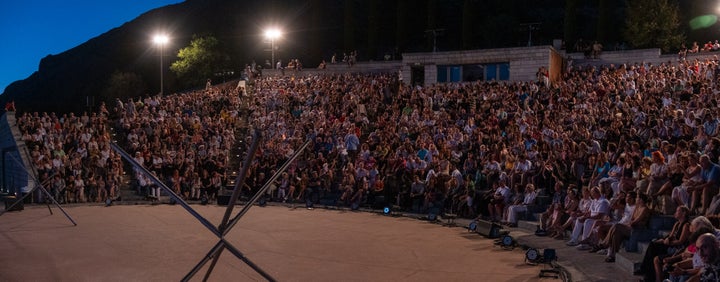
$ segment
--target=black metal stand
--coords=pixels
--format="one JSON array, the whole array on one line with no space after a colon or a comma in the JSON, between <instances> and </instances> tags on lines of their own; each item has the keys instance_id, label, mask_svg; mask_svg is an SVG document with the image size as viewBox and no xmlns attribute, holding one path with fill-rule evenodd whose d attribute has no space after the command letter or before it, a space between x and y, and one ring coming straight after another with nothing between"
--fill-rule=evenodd
<instances>
[{"instance_id":1,"label":"black metal stand","mask_svg":"<svg viewBox=\"0 0 720 282\"><path fill-rule=\"evenodd\" d=\"M239 220L267 190L270 186L289 166L309 144L311 140L307 140L283 165L246 204L242 210L230 221L230 216L234 207L235 203L240 195L244 180L247 173L247 169L252 162L261 139L260 132L256 130L253 135L253 140L241 170L237 177L234 189L228 204L227 209L222 221L217 228L194 210L181 198L168 187L153 175L116 144L111 144L111 147L116 151L134 167L138 169L147 176L156 184L169 194L174 201L178 203L199 221L219 239L218 243L208 252L205 256L181 281L189 281L206 263L212 259L212 262L203 280L207 281L222 251L226 248L239 259L241 260L263 277L269 281L276 281L273 277L247 258L237 249L224 238Z\"/></svg>"},{"instance_id":2,"label":"black metal stand","mask_svg":"<svg viewBox=\"0 0 720 282\"><path fill-rule=\"evenodd\" d=\"M33 194L34 191L39 190L44 193L45 197L51 201L65 216L75 227L77 224L67 212L60 205L48 191L44 187L43 183L38 180L32 173L27 172L36 184L30 192L17 199L9 206L4 211L0 212L0 216L1 215L8 211L13 209L16 205L24 201L24 199ZM22 162L21 162L14 156L10 155L11 158L19 165L23 166ZM51 215L53 215L53 213L49 203L46 204ZM25 169L27 171L29 170L26 167Z\"/></svg>"}]
</instances>

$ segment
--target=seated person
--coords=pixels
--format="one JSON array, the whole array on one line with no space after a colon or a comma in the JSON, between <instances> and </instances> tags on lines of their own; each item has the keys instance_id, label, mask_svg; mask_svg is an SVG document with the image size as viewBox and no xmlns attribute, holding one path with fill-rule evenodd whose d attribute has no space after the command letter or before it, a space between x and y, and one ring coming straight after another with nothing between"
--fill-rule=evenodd
<instances>
[{"instance_id":1,"label":"seated person","mask_svg":"<svg viewBox=\"0 0 720 282\"><path fill-rule=\"evenodd\" d=\"M511 192L509 188L505 184L505 180L501 180L498 187L493 195L492 199L488 206L489 216L490 214L490 220L495 221L499 221L505 208L511 199Z\"/></svg>"},{"instance_id":2,"label":"seated person","mask_svg":"<svg viewBox=\"0 0 720 282\"><path fill-rule=\"evenodd\" d=\"M564 216L561 218L567 218L564 222L562 221L558 222L558 224L554 224L549 226L550 235L555 239L565 239L565 231L574 227L575 219L588 211L591 203L589 189L585 186L582 191L582 199L579 199L575 194L575 190L569 190L568 195L566 198L564 209Z\"/></svg>"},{"instance_id":3,"label":"seated person","mask_svg":"<svg viewBox=\"0 0 720 282\"><path fill-rule=\"evenodd\" d=\"M647 207L646 202L649 199L647 195L643 194L638 194L635 202L635 207L632 216L629 221L619 222L613 225L604 239L600 244L607 248L607 255L605 262L615 262L615 255L618 251L623 241L629 238L633 228L642 228L647 226L651 215L651 210Z\"/></svg>"},{"instance_id":4,"label":"seated person","mask_svg":"<svg viewBox=\"0 0 720 282\"><path fill-rule=\"evenodd\" d=\"M680 248L688 242L689 235L691 234L690 229L691 224L689 219L690 213L689 209L685 206L680 206L676 208L674 216L676 221L670 232L666 237L653 240L646 249L640 268L634 273L637 275L644 275L646 281L655 281L656 277L660 277L659 273L656 273L660 261L668 255L668 250L672 248Z\"/></svg>"},{"instance_id":5,"label":"seated person","mask_svg":"<svg viewBox=\"0 0 720 282\"><path fill-rule=\"evenodd\" d=\"M697 251L695 244L689 244L686 248L678 250L673 254L662 259L661 264L659 263L655 265L656 276L660 279L667 277L671 281L676 281L682 279L689 282L691 277L695 278L699 278L699 271L703 266L702 261L696 251ZM700 235L713 232L713 230L706 227L702 227L698 230L692 230L694 228L691 226L692 234L690 235L689 242L695 242Z\"/></svg>"},{"instance_id":6,"label":"seated person","mask_svg":"<svg viewBox=\"0 0 720 282\"><path fill-rule=\"evenodd\" d=\"M566 244L569 246L575 246L579 245L581 241L586 241L590 236L594 222L601 219L610 213L610 203L601 192L599 187L595 186L591 190L592 201L591 202L589 211L577 217L570 240Z\"/></svg>"},{"instance_id":7,"label":"seated person","mask_svg":"<svg viewBox=\"0 0 720 282\"><path fill-rule=\"evenodd\" d=\"M559 181L555 183L553 196L548 210L542 213L539 219L539 224L538 228L543 231L545 231L544 234L548 230L547 227L550 226L548 223L555 212L554 206L557 206L562 209L564 206L564 202L567 197L565 193L563 192L563 188L564 184Z\"/></svg>"},{"instance_id":8,"label":"seated person","mask_svg":"<svg viewBox=\"0 0 720 282\"><path fill-rule=\"evenodd\" d=\"M515 204L509 206L506 213L505 220L510 226L517 226L517 213L524 212L528 211L528 206L533 204L537 195L533 184L527 184L525 189L524 194L523 200L519 203Z\"/></svg>"}]
</instances>

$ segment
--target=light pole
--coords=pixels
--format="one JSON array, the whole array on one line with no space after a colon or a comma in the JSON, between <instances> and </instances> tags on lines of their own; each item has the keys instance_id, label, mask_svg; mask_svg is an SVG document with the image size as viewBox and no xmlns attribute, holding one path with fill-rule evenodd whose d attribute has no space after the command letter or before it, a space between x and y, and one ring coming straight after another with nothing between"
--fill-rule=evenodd
<instances>
[{"instance_id":1,"label":"light pole","mask_svg":"<svg viewBox=\"0 0 720 282\"><path fill-rule=\"evenodd\" d=\"M168 36L163 34L160 34L155 36L153 40L155 44L159 46L160 58L160 94L162 95L164 91L164 80L163 75L164 71L163 64L164 47L167 43L169 40Z\"/></svg>"},{"instance_id":2,"label":"light pole","mask_svg":"<svg viewBox=\"0 0 720 282\"><path fill-rule=\"evenodd\" d=\"M275 58L274 53L275 55L275 50L274 41L281 36L282 36L282 32L276 28L271 28L266 30L264 34L267 39L270 40L271 46L271 68L275 68Z\"/></svg>"}]
</instances>

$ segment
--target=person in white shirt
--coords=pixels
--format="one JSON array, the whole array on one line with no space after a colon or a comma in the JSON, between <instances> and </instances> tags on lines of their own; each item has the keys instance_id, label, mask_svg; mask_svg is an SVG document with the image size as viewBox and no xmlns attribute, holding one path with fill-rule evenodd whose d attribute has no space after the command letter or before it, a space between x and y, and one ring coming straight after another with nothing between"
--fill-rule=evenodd
<instances>
[{"instance_id":1,"label":"person in white shirt","mask_svg":"<svg viewBox=\"0 0 720 282\"><path fill-rule=\"evenodd\" d=\"M592 230L592 227L596 220L601 219L610 213L610 204L609 202L600 191L599 187L596 186L591 189L591 195L593 199L591 203L589 211L576 219L571 238L567 243L568 246L577 246L580 241L584 241L589 238Z\"/></svg>"},{"instance_id":2,"label":"person in white shirt","mask_svg":"<svg viewBox=\"0 0 720 282\"><path fill-rule=\"evenodd\" d=\"M510 201L511 197L511 190L506 184L504 180L500 180L498 187L495 192L491 201L488 206L489 215L492 221L499 221L503 213L504 209Z\"/></svg>"},{"instance_id":3,"label":"person in white shirt","mask_svg":"<svg viewBox=\"0 0 720 282\"><path fill-rule=\"evenodd\" d=\"M521 212L525 212L528 210L528 206L533 204L537 195L537 193L533 184L527 184L524 193L524 198L522 203L517 204L508 206L505 217L505 221L511 226L517 226L517 214Z\"/></svg>"}]
</instances>

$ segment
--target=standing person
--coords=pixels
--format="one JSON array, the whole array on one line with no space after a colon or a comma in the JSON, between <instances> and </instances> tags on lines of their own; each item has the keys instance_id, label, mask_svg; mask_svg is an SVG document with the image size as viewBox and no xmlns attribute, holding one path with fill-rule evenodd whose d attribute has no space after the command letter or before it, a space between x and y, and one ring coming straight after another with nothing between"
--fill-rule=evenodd
<instances>
[{"instance_id":1,"label":"standing person","mask_svg":"<svg viewBox=\"0 0 720 282\"><path fill-rule=\"evenodd\" d=\"M603 49L603 45L597 41L595 41L592 46L592 58L594 59L598 59Z\"/></svg>"},{"instance_id":2,"label":"standing person","mask_svg":"<svg viewBox=\"0 0 720 282\"><path fill-rule=\"evenodd\" d=\"M277 198L278 196L278 201L286 202L289 190L291 185L290 181L291 181L288 173L287 172L283 172L281 177L280 184L278 188L278 193Z\"/></svg>"},{"instance_id":3,"label":"standing person","mask_svg":"<svg viewBox=\"0 0 720 282\"><path fill-rule=\"evenodd\" d=\"M74 181L75 189L76 189L75 200L76 203L83 203L86 201L85 196L85 183L83 179L80 175L77 175Z\"/></svg>"},{"instance_id":4,"label":"standing person","mask_svg":"<svg viewBox=\"0 0 720 282\"><path fill-rule=\"evenodd\" d=\"M412 185L411 183L410 195L412 211L416 213L420 212L420 208L424 197L425 187L425 183L423 183L418 175L415 175L414 178Z\"/></svg>"},{"instance_id":5,"label":"standing person","mask_svg":"<svg viewBox=\"0 0 720 282\"><path fill-rule=\"evenodd\" d=\"M210 186L208 190L208 196L211 201L215 200L219 192L222 187L222 179L220 173L217 172L213 172L213 176L210 180Z\"/></svg>"},{"instance_id":6,"label":"standing person","mask_svg":"<svg viewBox=\"0 0 720 282\"><path fill-rule=\"evenodd\" d=\"M97 194L97 198L94 200L97 202L103 202L107 199L108 195L107 190L105 179L101 175L97 175L97 189L98 193Z\"/></svg>"},{"instance_id":7,"label":"standing person","mask_svg":"<svg viewBox=\"0 0 720 282\"><path fill-rule=\"evenodd\" d=\"M201 190L203 185L202 184L202 180L197 172L193 172L192 180L190 188L190 198L194 200L200 199Z\"/></svg>"},{"instance_id":8,"label":"standing person","mask_svg":"<svg viewBox=\"0 0 720 282\"><path fill-rule=\"evenodd\" d=\"M51 186L51 193L56 201L60 203L64 203L64 196L65 192L66 184L65 180L62 178L60 174L55 174Z\"/></svg>"},{"instance_id":9,"label":"standing person","mask_svg":"<svg viewBox=\"0 0 720 282\"><path fill-rule=\"evenodd\" d=\"M345 147L347 150L350 161L354 161L357 154L359 145L360 145L360 141L356 133L355 132L354 128L350 128L344 138Z\"/></svg>"},{"instance_id":10,"label":"standing person","mask_svg":"<svg viewBox=\"0 0 720 282\"><path fill-rule=\"evenodd\" d=\"M91 174L91 175L88 176L87 191L87 201L90 202L94 202L97 200L98 194L98 187L97 182L95 176Z\"/></svg>"},{"instance_id":11,"label":"standing person","mask_svg":"<svg viewBox=\"0 0 720 282\"><path fill-rule=\"evenodd\" d=\"M308 208L312 208L314 204L319 198L320 190L322 185L320 176L316 170L312 170L310 176L308 180L308 185L306 190L304 194L305 201ZM351 194L352 190L351 186L354 186L354 179L352 185L348 184L346 192L350 191ZM347 199L340 199L343 200L351 200L348 195Z\"/></svg>"}]
</instances>

